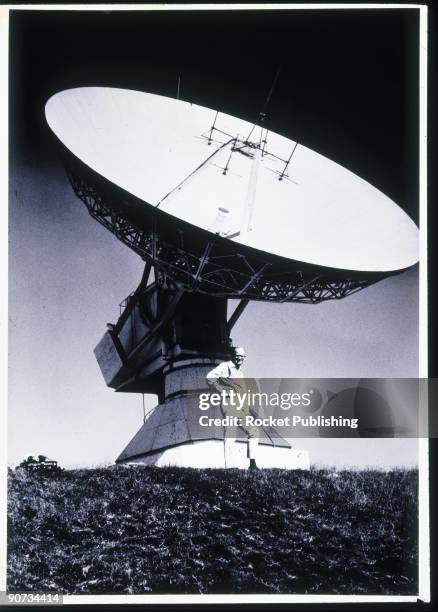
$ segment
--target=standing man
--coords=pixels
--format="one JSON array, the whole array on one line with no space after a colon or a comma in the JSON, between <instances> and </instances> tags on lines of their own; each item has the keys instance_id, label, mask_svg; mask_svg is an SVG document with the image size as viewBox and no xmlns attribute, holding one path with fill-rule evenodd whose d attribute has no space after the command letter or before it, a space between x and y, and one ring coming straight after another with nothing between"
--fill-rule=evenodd
<instances>
[{"instance_id":1,"label":"standing man","mask_svg":"<svg viewBox=\"0 0 438 612\"><path fill-rule=\"evenodd\" d=\"M228 392L232 389L238 393L242 388L237 379L243 379L244 375L241 368L246 356L245 351L243 347L232 347L232 353L231 360L227 361L221 363L207 374L207 381L209 385L213 387L220 393L224 391ZM245 425L245 416L250 414L248 405L239 412L243 422L242 428L248 436L248 457L250 461L249 469L257 469L256 456L258 445L258 437L257 439L258 428ZM227 459L229 452L226 446L234 441L225 434L225 462ZM234 410L232 406L222 404L222 411L225 417L229 411L231 414Z\"/></svg>"}]
</instances>

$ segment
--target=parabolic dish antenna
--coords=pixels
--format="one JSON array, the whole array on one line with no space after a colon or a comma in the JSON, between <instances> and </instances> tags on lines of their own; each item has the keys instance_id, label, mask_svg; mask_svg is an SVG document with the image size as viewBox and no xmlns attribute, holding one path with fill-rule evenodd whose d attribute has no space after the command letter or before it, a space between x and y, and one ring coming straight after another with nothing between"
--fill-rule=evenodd
<instances>
[{"instance_id":1,"label":"parabolic dish antenna","mask_svg":"<svg viewBox=\"0 0 438 612\"><path fill-rule=\"evenodd\" d=\"M116 461L199 467L244 467L249 463L240 439L234 440L236 453L227 460L225 427L201 432L198 420L198 394L205 389L207 373L219 362L230 358L231 331L249 300L314 303L343 298L391 274L398 273L418 262L418 229L393 201L347 170L300 144L267 130L262 113L255 124L207 108L156 95L111 88L86 87L59 92L46 103L47 122L58 139L72 186L93 217L145 260L145 269L139 287L124 301L117 323L110 324L94 352L107 385L121 392L156 393L160 402ZM308 468L308 453L295 449L270 428L262 428L261 466ZM227 307L229 298L241 300L229 318ZM147 284L153 266L154 282Z\"/></svg>"},{"instance_id":2,"label":"parabolic dish antenna","mask_svg":"<svg viewBox=\"0 0 438 612\"><path fill-rule=\"evenodd\" d=\"M234 242L285 258L310 264L356 271L389 272L409 267L418 260L417 228L407 215L391 200L368 183L339 165L300 144L240 119L183 101L135 91L98 87L86 87L61 92L51 98L46 105L47 122L62 143L79 159L102 176L144 202L144 207L155 207L203 230L219 232Z\"/></svg>"},{"instance_id":3,"label":"parabolic dish antenna","mask_svg":"<svg viewBox=\"0 0 438 612\"><path fill-rule=\"evenodd\" d=\"M418 261L418 229L405 212L379 190L338 164L298 143L270 131L262 124L256 125L220 112L183 101L136 91L98 87L85 87L59 92L46 103L46 115L49 126L64 146L70 176L75 190L98 220L146 259L150 259L170 278L185 289L224 296L279 301L316 301L344 296L385 276L404 270ZM114 198L114 187L120 191Z\"/></svg>"}]
</instances>

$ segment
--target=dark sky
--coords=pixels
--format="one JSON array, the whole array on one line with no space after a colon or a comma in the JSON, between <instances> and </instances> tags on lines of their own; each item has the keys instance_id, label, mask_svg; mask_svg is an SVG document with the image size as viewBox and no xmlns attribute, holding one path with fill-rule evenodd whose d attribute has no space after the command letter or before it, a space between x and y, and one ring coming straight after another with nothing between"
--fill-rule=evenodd
<instances>
[{"instance_id":1,"label":"dark sky","mask_svg":"<svg viewBox=\"0 0 438 612\"><path fill-rule=\"evenodd\" d=\"M332 11L194 12L91 12L13 11L10 34L10 314L9 453L13 464L27 454L43 452L69 466L112 462L140 426L141 398L132 394L116 394L106 388L92 351L105 331L105 323L116 319L119 302L135 288L142 273L141 259L91 219L69 186L44 117L44 105L49 96L68 87L96 85L132 88L176 97L178 75L182 76L181 97L252 121L261 109L278 68L282 69L268 109L268 127L342 164L383 191L418 221L418 107L418 28L417 11ZM248 349L247 375L259 377L415 377L418 373L418 277L416 268L377 284L346 299L318 305L251 303L235 328L236 340ZM310 461L332 464L412 464L416 459L415 447L396 449L387 441L370 456L369 448L352 439L339 448L328 443L312 448ZM146 398L151 407L155 398Z\"/></svg>"}]
</instances>

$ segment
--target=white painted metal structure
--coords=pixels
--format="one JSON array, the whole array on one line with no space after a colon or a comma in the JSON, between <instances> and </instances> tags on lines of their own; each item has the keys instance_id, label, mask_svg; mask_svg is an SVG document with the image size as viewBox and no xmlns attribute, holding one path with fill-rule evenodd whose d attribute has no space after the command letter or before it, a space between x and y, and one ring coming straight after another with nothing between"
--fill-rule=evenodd
<instances>
[{"instance_id":1,"label":"white painted metal structure","mask_svg":"<svg viewBox=\"0 0 438 612\"><path fill-rule=\"evenodd\" d=\"M113 88L87 87L63 91L53 96L46 105L46 117L51 128L64 145L80 160L102 176L143 201L194 225L220 234L238 243L293 260L327 267L358 271L389 272L405 269L418 261L418 229L405 212L390 199L367 182L325 157L282 136L237 118L186 102L151 94Z\"/></svg>"},{"instance_id":2,"label":"white painted metal structure","mask_svg":"<svg viewBox=\"0 0 438 612\"><path fill-rule=\"evenodd\" d=\"M163 451L129 460L125 463L132 465L154 465L158 467L174 466L183 467L189 467L201 469L222 468L230 468L247 469L249 462L247 455L247 444L231 438L224 441L216 440L201 440L194 443L171 447ZM257 467L264 469L273 468L295 470L310 470L310 460L308 451L294 448L274 448L258 444L257 452Z\"/></svg>"},{"instance_id":3,"label":"white painted metal structure","mask_svg":"<svg viewBox=\"0 0 438 612\"><path fill-rule=\"evenodd\" d=\"M334 162L296 142L267 130L262 121L256 124L183 101L145 93L113 88L87 87L63 91L53 96L46 104L46 117L51 130L82 166L71 184L93 216L140 254L167 269L182 271L180 291L219 293L223 300L230 295L239 299L306 300L315 303L323 299L340 298L390 274L407 268L418 262L418 230L407 214L386 196L365 181ZM134 463L204 467L247 467L246 443L222 435L203 438L196 431L196 415L191 406L192 381L196 378L205 382L205 376L194 363L187 370L188 384L180 379L116 460L121 463ZM130 351L124 355L122 324L103 336L112 373L108 385L118 389L117 375L132 385L148 383L139 376ZM309 468L308 453L269 436L268 444L259 443L259 467ZM182 234L182 225L189 224L188 234L206 239L200 229L210 233L200 253L195 250L185 255L185 240L169 247L163 238L159 255L156 246L162 236L149 221L164 216L172 228ZM174 355L161 373L167 384L182 363L183 355ZM141 210L132 229L143 237L146 246L127 241L131 213ZM246 249L264 257L248 272L237 264L246 258ZM291 262L286 275L281 265L263 275L276 256ZM226 257L236 259L236 269L221 269L225 242ZM124 213L112 208L112 190L123 201ZM99 191L102 176L106 193L110 193L107 207ZM230 275L229 286L211 275ZM198 357L211 359L207 349L195 351ZM207 263L215 268L200 279ZM135 202L127 202L126 193L134 196Z\"/></svg>"}]
</instances>

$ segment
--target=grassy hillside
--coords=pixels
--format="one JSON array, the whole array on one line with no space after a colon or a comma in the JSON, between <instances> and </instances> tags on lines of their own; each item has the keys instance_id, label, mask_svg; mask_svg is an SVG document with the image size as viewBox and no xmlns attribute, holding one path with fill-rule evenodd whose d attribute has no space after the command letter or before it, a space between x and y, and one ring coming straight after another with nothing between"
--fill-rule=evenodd
<instances>
[{"instance_id":1,"label":"grassy hillside","mask_svg":"<svg viewBox=\"0 0 438 612\"><path fill-rule=\"evenodd\" d=\"M417 472L400 470L387 473L314 470L308 472L216 470L200 470L176 468L113 468L67 471L56 477L31 475L19 470L9 473L8 591L53 591L65 593L342 593L415 594L417 587Z\"/></svg>"}]
</instances>

